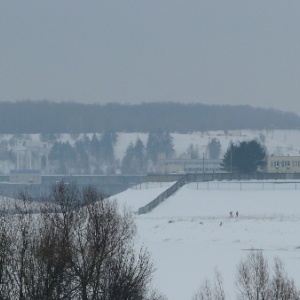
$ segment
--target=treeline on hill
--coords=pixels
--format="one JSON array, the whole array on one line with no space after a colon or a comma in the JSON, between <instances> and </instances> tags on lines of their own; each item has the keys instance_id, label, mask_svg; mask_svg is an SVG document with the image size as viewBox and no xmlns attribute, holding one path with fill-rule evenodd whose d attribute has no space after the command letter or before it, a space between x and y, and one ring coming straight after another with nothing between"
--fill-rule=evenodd
<instances>
[{"instance_id":1,"label":"treeline on hill","mask_svg":"<svg viewBox=\"0 0 300 300\"><path fill-rule=\"evenodd\" d=\"M249 106L212 105L168 103L146 103L133 105L113 103L104 105L71 103L56 103L48 101L21 101L13 103L6 102L0 104L0 117L1 121L0 133L84 133L110 131L115 132L149 132L159 130L184 133L194 131L219 130L244 129L300 129L300 118L297 114L271 109L254 108Z\"/></svg>"},{"instance_id":2,"label":"treeline on hill","mask_svg":"<svg viewBox=\"0 0 300 300\"><path fill-rule=\"evenodd\" d=\"M93 134L91 138L87 135L77 139L73 144L56 140L55 136L51 135L54 140L49 140L49 135L43 136L43 139L50 142L52 146L49 155L50 168L52 173L65 174L79 174L145 174L159 171L160 159L180 158L182 155L194 159L200 159L199 148L193 144L188 145L185 152L177 156L174 149L173 138L170 133L159 131L157 132L149 132L146 144L141 139L137 138L135 142L130 142L127 147L121 162L115 156L115 147L118 137L116 133L105 132L101 135ZM207 158L216 159L220 158L221 148L221 143L217 138L212 138L207 146ZM45 168L45 164L43 164L42 168Z\"/></svg>"}]
</instances>

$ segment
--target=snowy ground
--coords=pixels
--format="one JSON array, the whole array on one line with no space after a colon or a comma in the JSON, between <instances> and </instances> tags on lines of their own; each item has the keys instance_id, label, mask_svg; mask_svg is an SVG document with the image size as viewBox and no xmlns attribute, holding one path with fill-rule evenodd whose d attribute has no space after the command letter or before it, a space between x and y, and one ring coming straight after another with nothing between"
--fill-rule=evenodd
<instances>
[{"instance_id":1,"label":"snowy ground","mask_svg":"<svg viewBox=\"0 0 300 300\"><path fill-rule=\"evenodd\" d=\"M202 189L196 188L196 183L192 183L183 187L179 191L148 214L136 216L136 221L138 228L138 246L145 245L151 253L157 270L154 276L154 282L157 288L167 296L169 300L190 300L205 278L213 279L216 267L223 276L227 299L235 299L235 286L236 264L249 253L250 249L262 249L272 268L274 257L279 256L284 263L289 276L293 277L297 285L300 285L300 190L294 189L295 185L284 188L284 184L278 189L262 189L261 183L257 183L257 191L254 187L255 183L251 184L252 188L243 190L235 189ZM122 204L127 203L134 211L156 197L171 184L161 185L157 184L146 188L141 186L114 196ZM239 210L239 217L230 218L229 211L235 211Z\"/></svg>"}]
</instances>

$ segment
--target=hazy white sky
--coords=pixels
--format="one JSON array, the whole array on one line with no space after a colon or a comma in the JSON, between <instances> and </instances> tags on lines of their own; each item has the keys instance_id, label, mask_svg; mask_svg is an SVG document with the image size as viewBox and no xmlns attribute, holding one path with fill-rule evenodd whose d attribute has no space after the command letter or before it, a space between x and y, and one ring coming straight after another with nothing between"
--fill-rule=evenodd
<instances>
[{"instance_id":1,"label":"hazy white sky","mask_svg":"<svg viewBox=\"0 0 300 300\"><path fill-rule=\"evenodd\" d=\"M149 0L116 1L92 0L0 0L0 101L11 101L27 99L37 100L46 99L57 101L71 101L102 104L110 102L131 103L166 101L189 103L193 102L211 104L247 104L258 107L270 107L300 113L300 17L300 1L258 0L209 0L205 1Z\"/></svg>"}]
</instances>

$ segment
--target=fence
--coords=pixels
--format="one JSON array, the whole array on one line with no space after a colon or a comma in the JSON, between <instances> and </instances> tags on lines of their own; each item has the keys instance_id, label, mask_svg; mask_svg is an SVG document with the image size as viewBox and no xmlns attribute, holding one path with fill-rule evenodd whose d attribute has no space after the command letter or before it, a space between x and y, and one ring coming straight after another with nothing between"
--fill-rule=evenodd
<instances>
[{"instance_id":1,"label":"fence","mask_svg":"<svg viewBox=\"0 0 300 300\"><path fill-rule=\"evenodd\" d=\"M164 181L156 182L150 182L146 181L146 182L141 183L130 187L130 189L137 190L149 189L154 188L164 187L166 188L172 186L170 185L175 183L167 182L162 182Z\"/></svg>"},{"instance_id":2,"label":"fence","mask_svg":"<svg viewBox=\"0 0 300 300\"><path fill-rule=\"evenodd\" d=\"M187 175L187 181L190 182L210 181L217 180L221 181L225 180L229 181L230 180L300 180L300 173L249 173L245 174L237 173L207 173L197 174L190 173L185 175Z\"/></svg>"},{"instance_id":3,"label":"fence","mask_svg":"<svg viewBox=\"0 0 300 300\"><path fill-rule=\"evenodd\" d=\"M207 181L205 182L192 182L188 183L188 188L200 190L241 190L239 191L246 190L300 190L300 181L255 181Z\"/></svg>"},{"instance_id":4,"label":"fence","mask_svg":"<svg viewBox=\"0 0 300 300\"><path fill-rule=\"evenodd\" d=\"M166 199L173 194L186 183L187 179L187 177L185 174L183 177L178 180L178 181L165 191L152 201L143 207L139 208L138 213L139 214L144 214L149 212Z\"/></svg>"}]
</instances>

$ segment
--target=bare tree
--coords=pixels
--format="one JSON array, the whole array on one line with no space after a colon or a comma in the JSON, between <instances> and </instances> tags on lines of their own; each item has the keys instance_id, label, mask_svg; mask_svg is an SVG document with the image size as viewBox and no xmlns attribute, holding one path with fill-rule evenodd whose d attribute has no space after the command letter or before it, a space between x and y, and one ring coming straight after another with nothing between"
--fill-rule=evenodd
<instances>
[{"instance_id":1,"label":"bare tree","mask_svg":"<svg viewBox=\"0 0 300 300\"><path fill-rule=\"evenodd\" d=\"M293 280L289 279L279 258L275 258L274 271L272 277L266 260L262 255L262 251L256 251L252 250L248 257L238 265L237 272L238 299L272 300L296 300L300 299L300 294L299 290L295 285Z\"/></svg>"},{"instance_id":2,"label":"bare tree","mask_svg":"<svg viewBox=\"0 0 300 300\"><path fill-rule=\"evenodd\" d=\"M279 258L275 258L274 262L273 275L269 270L267 261L264 257L261 251L251 250L248 256L237 265L237 278L236 282L237 290L237 300L300 300L300 292L292 279L289 279L284 269L283 264ZM206 279L193 299L194 300L225 300L225 295L223 287L223 281L220 273L216 270L215 275L214 284L213 287L209 280Z\"/></svg>"},{"instance_id":3,"label":"bare tree","mask_svg":"<svg viewBox=\"0 0 300 300\"><path fill-rule=\"evenodd\" d=\"M11 227L7 219L7 214L6 210L2 209L1 211L0 218L0 299L10 299L6 296L11 293L11 289L10 291L11 286L8 281L9 269L11 262L10 249L11 251L12 242Z\"/></svg>"},{"instance_id":4,"label":"bare tree","mask_svg":"<svg viewBox=\"0 0 300 300\"><path fill-rule=\"evenodd\" d=\"M299 290L295 285L294 281L288 278L282 262L279 258L275 258L274 263L274 274L271 280L270 285L271 295L271 299L276 300L299 300L300 298L300 292Z\"/></svg>"},{"instance_id":5,"label":"bare tree","mask_svg":"<svg viewBox=\"0 0 300 300\"><path fill-rule=\"evenodd\" d=\"M63 266L61 282L65 284L62 288L73 299L117 299L143 299L148 291L147 287L152 275L153 269L148 252L143 250L137 257L133 250L133 240L136 230L131 213L125 210L120 214L116 201L104 200L102 195L95 188L89 187L80 192L75 186L60 183L53 189L52 199L58 207L57 212L44 214L45 229L52 228L48 233L48 237L53 231L61 233L51 241L58 241L57 246L64 250L57 255L59 265ZM56 261L51 258L49 261ZM136 297L131 296L135 293Z\"/></svg>"},{"instance_id":6,"label":"bare tree","mask_svg":"<svg viewBox=\"0 0 300 300\"><path fill-rule=\"evenodd\" d=\"M53 187L53 191L47 199L48 203L41 206L40 214L33 213L30 203L32 199L24 194L21 198L21 205L17 207L15 215L1 214L0 227L0 300L12 299L53 300L59 299L106 300L159 300L164 298L160 294L154 293L150 287L152 276L154 270L149 252L143 249L137 254L134 249L134 240L136 229L131 213L125 209L122 213L115 201L105 200L102 194L92 187L80 190L74 185L61 182Z\"/></svg>"},{"instance_id":7,"label":"bare tree","mask_svg":"<svg viewBox=\"0 0 300 300\"><path fill-rule=\"evenodd\" d=\"M217 269L215 272L214 289L214 299L217 300L225 300L225 293L223 285L223 279L221 274Z\"/></svg>"},{"instance_id":8,"label":"bare tree","mask_svg":"<svg viewBox=\"0 0 300 300\"><path fill-rule=\"evenodd\" d=\"M193 300L213 300L213 292L211 283L207 278L202 284L199 290L195 296L194 296Z\"/></svg>"},{"instance_id":9,"label":"bare tree","mask_svg":"<svg viewBox=\"0 0 300 300\"><path fill-rule=\"evenodd\" d=\"M205 280L201 286L198 292L194 297L193 300L225 300L225 294L223 286L223 281L221 273L217 270L215 270L215 276L213 286L211 283L208 279Z\"/></svg>"},{"instance_id":10,"label":"bare tree","mask_svg":"<svg viewBox=\"0 0 300 300\"><path fill-rule=\"evenodd\" d=\"M237 267L237 279L236 283L238 290L238 299L245 300L247 299L250 300L254 299L259 300L263 300L268 299L270 293L269 284L269 271L268 264L266 260L263 256L261 251L251 251L247 257L245 261L242 260Z\"/></svg>"}]
</instances>

